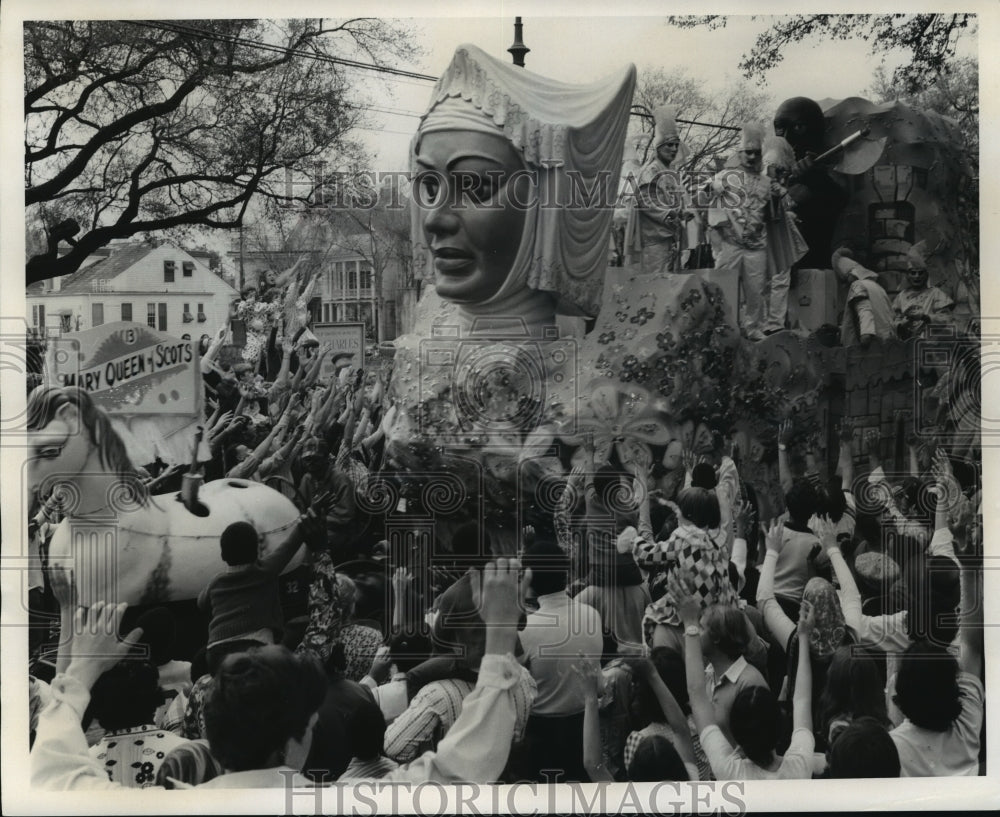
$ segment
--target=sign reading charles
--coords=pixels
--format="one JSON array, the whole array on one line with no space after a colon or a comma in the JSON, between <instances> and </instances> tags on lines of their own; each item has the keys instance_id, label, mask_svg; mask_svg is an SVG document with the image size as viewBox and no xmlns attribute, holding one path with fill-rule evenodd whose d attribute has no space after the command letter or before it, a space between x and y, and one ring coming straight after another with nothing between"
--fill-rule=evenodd
<instances>
[{"instance_id":1,"label":"sign reading charles","mask_svg":"<svg viewBox=\"0 0 1000 817\"><path fill-rule=\"evenodd\" d=\"M197 412L197 396L201 387L197 347L191 340L177 338L133 322L116 322L64 336L50 348L47 370L50 384L57 386L77 386L90 394L96 404L111 414L152 414L191 415Z\"/></svg>"}]
</instances>

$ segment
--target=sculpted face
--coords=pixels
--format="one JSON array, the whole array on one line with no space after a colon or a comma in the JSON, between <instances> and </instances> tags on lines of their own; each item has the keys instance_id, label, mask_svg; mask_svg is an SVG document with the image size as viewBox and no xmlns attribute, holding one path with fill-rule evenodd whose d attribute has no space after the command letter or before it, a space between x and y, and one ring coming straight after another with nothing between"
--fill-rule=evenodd
<instances>
[{"instance_id":1,"label":"sculpted face","mask_svg":"<svg viewBox=\"0 0 1000 817\"><path fill-rule=\"evenodd\" d=\"M740 154L740 158L742 166L745 170L755 173L760 173L762 169L762 145L759 141L752 139L745 139L741 145Z\"/></svg>"},{"instance_id":2,"label":"sculpted face","mask_svg":"<svg viewBox=\"0 0 1000 817\"><path fill-rule=\"evenodd\" d=\"M928 279L928 270L924 267L917 266L910 263L906 272L906 276L910 287L917 290L921 290L926 288Z\"/></svg>"},{"instance_id":3,"label":"sculpted face","mask_svg":"<svg viewBox=\"0 0 1000 817\"><path fill-rule=\"evenodd\" d=\"M88 458L90 446L87 433L82 433L75 405L63 407L45 427L31 433L31 445L28 464L28 476L30 491L43 487L52 487L52 480L61 475L71 475L83 472Z\"/></svg>"},{"instance_id":4,"label":"sculpted face","mask_svg":"<svg viewBox=\"0 0 1000 817\"><path fill-rule=\"evenodd\" d=\"M526 217L525 204L530 194L530 183L521 158L502 136L472 131L431 132L422 137L417 157L418 173L414 195L417 206L421 208L420 221L424 236L433 256L436 290L442 298L462 304L485 302L499 291L511 270L518 253Z\"/></svg>"},{"instance_id":5,"label":"sculpted face","mask_svg":"<svg viewBox=\"0 0 1000 817\"><path fill-rule=\"evenodd\" d=\"M669 166L672 161L676 158L679 148L679 140L675 139L671 139L659 145L656 150L658 158L664 165Z\"/></svg>"}]
</instances>

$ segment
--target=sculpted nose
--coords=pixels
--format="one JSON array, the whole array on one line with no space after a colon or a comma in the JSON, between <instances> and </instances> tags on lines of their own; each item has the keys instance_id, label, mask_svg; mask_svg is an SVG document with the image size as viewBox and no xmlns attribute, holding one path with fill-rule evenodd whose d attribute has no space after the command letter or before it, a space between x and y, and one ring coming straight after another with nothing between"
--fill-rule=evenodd
<instances>
[{"instance_id":1,"label":"sculpted nose","mask_svg":"<svg viewBox=\"0 0 1000 817\"><path fill-rule=\"evenodd\" d=\"M455 233L459 226L459 219L454 210L448 196L442 196L438 203L428 206L424 219L424 229L432 235L446 235Z\"/></svg>"}]
</instances>

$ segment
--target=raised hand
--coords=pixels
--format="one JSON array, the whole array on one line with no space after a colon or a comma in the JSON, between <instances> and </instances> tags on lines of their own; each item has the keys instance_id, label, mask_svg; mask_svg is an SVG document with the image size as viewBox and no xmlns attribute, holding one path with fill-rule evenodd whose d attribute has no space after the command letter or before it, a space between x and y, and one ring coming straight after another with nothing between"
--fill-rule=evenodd
<instances>
[{"instance_id":1,"label":"raised hand","mask_svg":"<svg viewBox=\"0 0 1000 817\"><path fill-rule=\"evenodd\" d=\"M820 542L821 547L824 552L829 548L835 546L837 541L835 526L825 515L815 517L814 529Z\"/></svg>"},{"instance_id":2,"label":"raised hand","mask_svg":"<svg viewBox=\"0 0 1000 817\"><path fill-rule=\"evenodd\" d=\"M414 580L414 578L407 568L400 566L394 571L391 582L393 591L397 599L401 598L412 584Z\"/></svg>"},{"instance_id":3,"label":"raised hand","mask_svg":"<svg viewBox=\"0 0 1000 817\"><path fill-rule=\"evenodd\" d=\"M864 440L867 453L876 453L881 437L878 429L867 429L864 434Z\"/></svg>"},{"instance_id":4,"label":"raised hand","mask_svg":"<svg viewBox=\"0 0 1000 817\"><path fill-rule=\"evenodd\" d=\"M815 610L810 602L803 600L801 604L797 629L800 637L807 641L815 628Z\"/></svg>"},{"instance_id":5,"label":"raised hand","mask_svg":"<svg viewBox=\"0 0 1000 817\"><path fill-rule=\"evenodd\" d=\"M701 605L697 599L689 592L683 583L678 582L674 587L673 593L677 610L682 621L685 626L692 625L699 625L701 617Z\"/></svg>"},{"instance_id":6,"label":"raised hand","mask_svg":"<svg viewBox=\"0 0 1000 817\"><path fill-rule=\"evenodd\" d=\"M848 417L844 417L841 421L839 428L839 437L842 442L848 443L852 442L854 433L854 424L852 419Z\"/></svg>"},{"instance_id":7,"label":"raised hand","mask_svg":"<svg viewBox=\"0 0 1000 817\"><path fill-rule=\"evenodd\" d=\"M384 683L388 678L392 663L392 658L389 647L384 645L379 647L374 658L368 675L378 684Z\"/></svg>"},{"instance_id":8,"label":"raised hand","mask_svg":"<svg viewBox=\"0 0 1000 817\"><path fill-rule=\"evenodd\" d=\"M793 441L794 435L794 429L791 419L786 419L781 422L779 429L779 442L784 445L789 445Z\"/></svg>"},{"instance_id":9,"label":"raised hand","mask_svg":"<svg viewBox=\"0 0 1000 817\"><path fill-rule=\"evenodd\" d=\"M682 455L682 462L686 471L688 472L692 472L695 466L698 464L699 460L691 449L684 448Z\"/></svg>"},{"instance_id":10,"label":"raised hand","mask_svg":"<svg viewBox=\"0 0 1000 817\"><path fill-rule=\"evenodd\" d=\"M932 471L938 483L950 482L953 478L953 473L951 463L944 448L939 447L934 451L932 466Z\"/></svg>"},{"instance_id":11,"label":"raised hand","mask_svg":"<svg viewBox=\"0 0 1000 817\"><path fill-rule=\"evenodd\" d=\"M480 583L480 571L474 569L472 585L474 604L487 628L516 628L521 616L519 562L515 559L499 558L486 564L482 570Z\"/></svg>"},{"instance_id":12,"label":"raised hand","mask_svg":"<svg viewBox=\"0 0 1000 817\"><path fill-rule=\"evenodd\" d=\"M764 523L761 524L764 531L765 537L766 548L780 554L783 549L784 545L783 525L779 519L776 518L770 521L768 527L764 528Z\"/></svg>"},{"instance_id":13,"label":"raised hand","mask_svg":"<svg viewBox=\"0 0 1000 817\"><path fill-rule=\"evenodd\" d=\"M596 661L585 658L582 653L578 653L577 660L570 666L570 670L576 679L583 697L591 699L599 699L603 693L604 685L604 678Z\"/></svg>"},{"instance_id":14,"label":"raised hand","mask_svg":"<svg viewBox=\"0 0 1000 817\"><path fill-rule=\"evenodd\" d=\"M740 538L746 538L746 532L749 526L753 513L753 507L750 502L739 498L733 507L733 515L736 525L736 535Z\"/></svg>"},{"instance_id":15,"label":"raised hand","mask_svg":"<svg viewBox=\"0 0 1000 817\"><path fill-rule=\"evenodd\" d=\"M72 676L89 689L103 673L119 662L137 642L142 633L141 627L134 629L124 641L120 641L117 634L121 619L128 605L124 603L116 605L98 601L88 610L78 607L73 618L72 632L60 649L60 660L64 651L68 652L68 665L65 673Z\"/></svg>"}]
</instances>

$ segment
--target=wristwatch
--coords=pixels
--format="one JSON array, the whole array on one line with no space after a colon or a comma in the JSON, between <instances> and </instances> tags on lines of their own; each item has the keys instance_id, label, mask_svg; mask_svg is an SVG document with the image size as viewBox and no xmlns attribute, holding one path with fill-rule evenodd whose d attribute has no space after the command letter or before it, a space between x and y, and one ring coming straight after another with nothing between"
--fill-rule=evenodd
<instances>
[{"instance_id":1,"label":"wristwatch","mask_svg":"<svg viewBox=\"0 0 1000 817\"><path fill-rule=\"evenodd\" d=\"M695 624L690 624L685 627L684 632L685 636L696 637L700 637L702 631L700 626Z\"/></svg>"}]
</instances>

